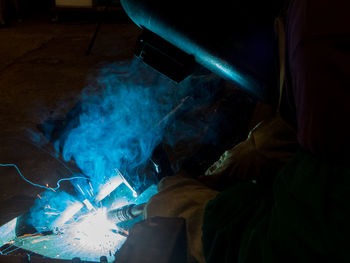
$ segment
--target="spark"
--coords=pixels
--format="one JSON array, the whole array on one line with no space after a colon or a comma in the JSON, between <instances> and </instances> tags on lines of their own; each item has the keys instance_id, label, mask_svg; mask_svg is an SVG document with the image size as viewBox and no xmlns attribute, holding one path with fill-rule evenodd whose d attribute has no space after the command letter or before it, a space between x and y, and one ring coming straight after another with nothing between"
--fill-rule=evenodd
<instances>
[{"instance_id":1,"label":"spark","mask_svg":"<svg viewBox=\"0 0 350 263\"><path fill-rule=\"evenodd\" d=\"M185 96L187 97L182 98L179 104L174 108L161 120L157 123L155 127L159 126L164 122L166 121L180 109L188 98L189 98L189 96Z\"/></svg>"},{"instance_id":2,"label":"spark","mask_svg":"<svg viewBox=\"0 0 350 263\"><path fill-rule=\"evenodd\" d=\"M114 224L107 219L107 210L104 208L100 208L92 212L91 212L84 216L79 218L79 220L73 223L66 225L67 230L64 235L72 236L77 244L77 246L83 249L87 252L94 253L101 253L101 251L106 251L110 250L115 251L123 244L126 239L127 238L119 233L125 233ZM116 231L118 233L116 236Z\"/></svg>"},{"instance_id":3,"label":"spark","mask_svg":"<svg viewBox=\"0 0 350 263\"><path fill-rule=\"evenodd\" d=\"M123 236L127 237L129 236L129 232L126 230L122 228L118 227L117 229L111 229L112 232Z\"/></svg>"},{"instance_id":4,"label":"spark","mask_svg":"<svg viewBox=\"0 0 350 263\"><path fill-rule=\"evenodd\" d=\"M78 183L77 186L83 195L85 196L85 194L83 190L82 189Z\"/></svg>"},{"instance_id":5,"label":"spark","mask_svg":"<svg viewBox=\"0 0 350 263\"><path fill-rule=\"evenodd\" d=\"M57 212L57 209L55 208L53 208L49 205L47 205L43 208L47 209L56 210Z\"/></svg>"},{"instance_id":6,"label":"spark","mask_svg":"<svg viewBox=\"0 0 350 263\"><path fill-rule=\"evenodd\" d=\"M61 213L53 212L45 212L46 215L58 215Z\"/></svg>"},{"instance_id":7,"label":"spark","mask_svg":"<svg viewBox=\"0 0 350 263\"><path fill-rule=\"evenodd\" d=\"M44 237L44 238L34 240L30 243L34 244L37 243L44 241L46 241L51 240L47 237Z\"/></svg>"},{"instance_id":8,"label":"spark","mask_svg":"<svg viewBox=\"0 0 350 263\"><path fill-rule=\"evenodd\" d=\"M89 183L91 191L92 196L93 195L95 194L93 194L94 190L90 181Z\"/></svg>"},{"instance_id":9,"label":"spark","mask_svg":"<svg viewBox=\"0 0 350 263\"><path fill-rule=\"evenodd\" d=\"M18 237L25 238L30 238L37 234L38 234L38 232L34 234L25 234Z\"/></svg>"}]
</instances>

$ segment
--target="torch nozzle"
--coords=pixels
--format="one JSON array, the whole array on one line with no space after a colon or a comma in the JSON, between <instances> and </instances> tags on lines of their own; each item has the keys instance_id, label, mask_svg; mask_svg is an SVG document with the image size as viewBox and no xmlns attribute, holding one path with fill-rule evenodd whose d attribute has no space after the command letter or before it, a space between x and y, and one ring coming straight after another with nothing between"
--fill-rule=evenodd
<instances>
[{"instance_id":1,"label":"torch nozzle","mask_svg":"<svg viewBox=\"0 0 350 263\"><path fill-rule=\"evenodd\" d=\"M144 208L146 204L145 203L137 205L133 204L124 206L116 209L111 210L107 212L107 218L111 221L116 224L122 222L128 221L134 219L143 213Z\"/></svg>"}]
</instances>

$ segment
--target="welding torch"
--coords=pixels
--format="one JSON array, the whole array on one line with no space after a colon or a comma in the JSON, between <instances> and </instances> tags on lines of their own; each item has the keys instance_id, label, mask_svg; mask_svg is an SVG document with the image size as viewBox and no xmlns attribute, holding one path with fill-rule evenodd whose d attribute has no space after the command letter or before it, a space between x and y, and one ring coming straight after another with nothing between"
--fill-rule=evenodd
<instances>
[{"instance_id":1,"label":"welding torch","mask_svg":"<svg viewBox=\"0 0 350 263\"><path fill-rule=\"evenodd\" d=\"M107 212L107 218L111 221L116 224L122 222L124 222L132 220L136 218L143 213L146 203L144 203L137 205L133 204L124 206L116 209L111 210Z\"/></svg>"}]
</instances>

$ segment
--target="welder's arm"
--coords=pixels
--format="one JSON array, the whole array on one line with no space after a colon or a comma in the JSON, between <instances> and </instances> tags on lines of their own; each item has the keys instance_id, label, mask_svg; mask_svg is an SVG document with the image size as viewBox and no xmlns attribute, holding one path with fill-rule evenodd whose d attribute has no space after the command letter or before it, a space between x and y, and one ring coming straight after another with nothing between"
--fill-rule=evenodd
<instances>
[{"instance_id":1,"label":"welder's arm","mask_svg":"<svg viewBox=\"0 0 350 263\"><path fill-rule=\"evenodd\" d=\"M207 202L215 197L219 193L213 190L212 190L196 180L178 175L175 176L165 177L160 182L158 186L159 193L152 197L148 203L144 211L144 217L147 218L158 216L165 217L180 217L185 218L186 222L188 249L189 249L189 262L205 262L202 246L202 229L203 215Z\"/></svg>"},{"instance_id":2,"label":"welder's arm","mask_svg":"<svg viewBox=\"0 0 350 263\"><path fill-rule=\"evenodd\" d=\"M216 189L223 189L231 185L237 180L260 180L271 179L293 155L298 147L295 129L288 124L280 117L277 115L260 123L250 132L247 139L224 153L217 162L212 165L200 179L205 184Z\"/></svg>"},{"instance_id":3,"label":"welder's arm","mask_svg":"<svg viewBox=\"0 0 350 263\"><path fill-rule=\"evenodd\" d=\"M201 181L211 186L223 186L218 188L229 187L237 177L243 179L256 179L265 174L275 174L283 164L287 162L294 153L297 147L296 135L295 130L282 120L279 116L265 121L252 130L247 139L233 148L223 154L220 159L209 168L205 176L201 177ZM203 214L207 203L215 197L218 193L200 182L196 180L178 175L176 176L166 177L159 183L158 187L159 193L151 198L146 207L144 214L145 218L157 216L168 217L182 217L186 219L189 251L191 257L200 262L205 262L203 255L201 236L202 238L202 230Z\"/></svg>"}]
</instances>

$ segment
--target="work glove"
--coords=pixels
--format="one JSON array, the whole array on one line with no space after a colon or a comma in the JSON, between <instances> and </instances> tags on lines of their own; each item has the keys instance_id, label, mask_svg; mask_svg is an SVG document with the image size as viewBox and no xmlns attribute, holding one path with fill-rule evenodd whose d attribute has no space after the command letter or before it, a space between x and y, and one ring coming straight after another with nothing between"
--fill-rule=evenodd
<instances>
[{"instance_id":1,"label":"work glove","mask_svg":"<svg viewBox=\"0 0 350 263\"><path fill-rule=\"evenodd\" d=\"M219 193L207 187L197 180L178 175L163 178L158 185L158 189L159 193L153 196L147 204L144 210L144 218L149 218L158 216L165 217L180 217L186 220L187 241L188 247L188 262L191 263L196 262L205 263L203 252L201 239L202 235L202 225L204 212L207 202L215 197Z\"/></svg>"},{"instance_id":2,"label":"work glove","mask_svg":"<svg viewBox=\"0 0 350 263\"><path fill-rule=\"evenodd\" d=\"M288 160L290 159L298 148L296 133L295 129L285 122L279 115L263 121L254 128L250 132L246 140L238 144L234 147L223 154L218 161L208 168L204 175L199 179L205 184L215 189L221 190L233 184L238 181L256 180L271 180Z\"/></svg>"}]
</instances>

